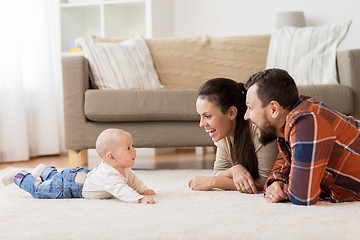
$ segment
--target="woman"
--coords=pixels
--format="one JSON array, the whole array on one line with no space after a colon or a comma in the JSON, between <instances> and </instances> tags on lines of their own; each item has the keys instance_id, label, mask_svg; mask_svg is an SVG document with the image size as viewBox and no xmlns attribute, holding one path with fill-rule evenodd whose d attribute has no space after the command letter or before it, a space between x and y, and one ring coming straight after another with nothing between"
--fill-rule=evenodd
<instances>
[{"instance_id":1,"label":"woman","mask_svg":"<svg viewBox=\"0 0 360 240\"><path fill-rule=\"evenodd\" d=\"M267 178L270 173L278 153L276 141L263 146L259 142L257 136L257 129L255 125L244 120L244 115L246 111L246 91L242 83L238 83L230 79L222 78L216 78L208 81L200 87L196 104L197 111L200 115L200 127L204 128L214 142L217 147L216 158L214 165L214 176L196 176L189 181L189 186L194 190L210 190L214 188L218 188L226 190L237 190L244 193L256 193L263 190L263 186Z\"/></svg>"}]
</instances>

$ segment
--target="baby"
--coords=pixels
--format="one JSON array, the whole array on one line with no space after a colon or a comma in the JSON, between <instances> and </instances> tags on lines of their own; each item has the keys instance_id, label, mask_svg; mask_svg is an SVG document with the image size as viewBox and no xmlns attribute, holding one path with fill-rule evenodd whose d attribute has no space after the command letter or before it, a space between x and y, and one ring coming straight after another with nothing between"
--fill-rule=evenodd
<instances>
[{"instance_id":1,"label":"baby","mask_svg":"<svg viewBox=\"0 0 360 240\"><path fill-rule=\"evenodd\" d=\"M72 168L68 168L60 172L57 171L55 167L42 165L37 166L31 174L25 170L17 169L12 171L1 179L4 185L10 184L12 181L21 188L29 193L35 198L55 198L59 199L70 198L82 198L91 199L116 198L125 202L135 202L147 204L155 204L154 199L146 195L155 195L155 192L147 187L134 173L131 168L134 164L136 155L136 151L133 146L133 141L132 137L128 132L118 129L107 129L98 136L96 143L96 148L97 152L102 159L102 163L91 171L85 168L78 167ZM40 176L41 181L35 177Z\"/></svg>"}]
</instances>

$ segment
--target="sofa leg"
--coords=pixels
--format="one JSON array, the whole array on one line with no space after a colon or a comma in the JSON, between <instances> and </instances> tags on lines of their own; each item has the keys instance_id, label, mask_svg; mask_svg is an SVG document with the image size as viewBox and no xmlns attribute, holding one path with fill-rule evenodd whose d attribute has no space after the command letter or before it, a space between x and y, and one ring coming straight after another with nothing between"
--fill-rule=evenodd
<instances>
[{"instance_id":1,"label":"sofa leg","mask_svg":"<svg viewBox=\"0 0 360 240\"><path fill-rule=\"evenodd\" d=\"M88 154L87 149L83 150L69 150L69 154L68 152L69 158L69 167L87 167L88 165Z\"/></svg>"}]
</instances>

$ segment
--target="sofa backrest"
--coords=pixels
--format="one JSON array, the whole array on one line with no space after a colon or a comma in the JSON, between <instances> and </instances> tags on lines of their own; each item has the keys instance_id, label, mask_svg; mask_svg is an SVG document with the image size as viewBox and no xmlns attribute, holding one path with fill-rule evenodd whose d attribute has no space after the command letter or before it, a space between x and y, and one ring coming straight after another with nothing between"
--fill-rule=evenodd
<instances>
[{"instance_id":1,"label":"sofa backrest","mask_svg":"<svg viewBox=\"0 0 360 240\"><path fill-rule=\"evenodd\" d=\"M169 38L145 39L150 50L160 81L166 89L197 89L206 81L212 78L225 77L241 82L245 82L252 74L265 69L268 49L271 35L256 35L252 36L239 36L218 38L214 38L209 36L188 38ZM104 42L121 42L127 38L104 38L98 37L97 40Z\"/></svg>"},{"instance_id":2,"label":"sofa backrest","mask_svg":"<svg viewBox=\"0 0 360 240\"><path fill-rule=\"evenodd\" d=\"M267 55L270 39L270 35L261 35L257 36L242 36L218 38L214 38L207 36L195 38L174 38L152 39L145 39L152 54L154 64L160 80L166 89L197 89L206 81L212 78L225 77L241 82L245 82L253 74L264 69L266 64Z\"/></svg>"}]
</instances>

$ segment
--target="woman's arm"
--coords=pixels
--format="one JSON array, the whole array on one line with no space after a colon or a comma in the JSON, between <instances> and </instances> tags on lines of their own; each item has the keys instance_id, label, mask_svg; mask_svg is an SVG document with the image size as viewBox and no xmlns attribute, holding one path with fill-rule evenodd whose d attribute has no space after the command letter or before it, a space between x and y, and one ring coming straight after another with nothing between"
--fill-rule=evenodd
<instances>
[{"instance_id":1,"label":"woman's arm","mask_svg":"<svg viewBox=\"0 0 360 240\"><path fill-rule=\"evenodd\" d=\"M239 164L232 167L232 163L230 147L230 141L227 139L223 139L216 143L215 143L217 147L216 158L214 165L215 176L197 176L189 181L189 186L194 190L200 190L204 191L213 189L214 188L218 188L226 190L237 190L241 192L248 193L257 193L257 188L261 189L261 186L255 182L251 175L246 168Z\"/></svg>"},{"instance_id":2,"label":"woman's arm","mask_svg":"<svg viewBox=\"0 0 360 240\"><path fill-rule=\"evenodd\" d=\"M245 167L240 164L238 164L229 169L232 171L232 179L237 190L244 193L251 193L249 194L257 193L257 191L260 187L258 183L256 183L250 173Z\"/></svg>"},{"instance_id":3,"label":"woman's arm","mask_svg":"<svg viewBox=\"0 0 360 240\"><path fill-rule=\"evenodd\" d=\"M228 178L232 179L233 177L232 173L232 169L230 168L227 169L223 171L219 172L218 172L217 176L227 177Z\"/></svg>"},{"instance_id":4,"label":"woman's arm","mask_svg":"<svg viewBox=\"0 0 360 240\"><path fill-rule=\"evenodd\" d=\"M250 193L257 193L257 190L263 190L262 186L258 182L254 181L249 172L241 165L236 165L228 169L220 172L215 176L197 176L193 178L189 181L189 186L192 190L201 191L208 191L214 189L212 188L217 188L225 190L237 190L241 192ZM237 182L239 186L239 189L237 189L235 181L232 179L235 173L235 179L238 179ZM243 191L239 185L241 184L245 187Z\"/></svg>"},{"instance_id":5,"label":"woman's arm","mask_svg":"<svg viewBox=\"0 0 360 240\"><path fill-rule=\"evenodd\" d=\"M236 188L232 179L228 177L219 175L217 176L197 176L193 178L189 181L189 186L192 190L201 191L208 191L217 188L225 190L236 190Z\"/></svg>"},{"instance_id":6,"label":"woman's arm","mask_svg":"<svg viewBox=\"0 0 360 240\"><path fill-rule=\"evenodd\" d=\"M233 166L233 167L223 171L219 172L217 176L221 176L226 177L232 180L233 182L232 186L233 184L235 188L234 190L237 190L233 179L233 173L236 167L237 166ZM262 191L264 190L263 185L265 184L262 184L260 178L259 178L255 180L255 185L258 191Z\"/></svg>"},{"instance_id":7,"label":"woman's arm","mask_svg":"<svg viewBox=\"0 0 360 240\"><path fill-rule=\"evenodd\" d=\"M218 142L214 144L217 146L216 155L216 159L214 163L214 170L215 176L197 176L193 178L189 181L189 186L194 190L203 191L212 190L213 188L217 188L225 190L236 190L235 186L232 179L232 174L230 169L232 166L229 146L226 139L223 139Z\"/></svg>"}]
</instances>

